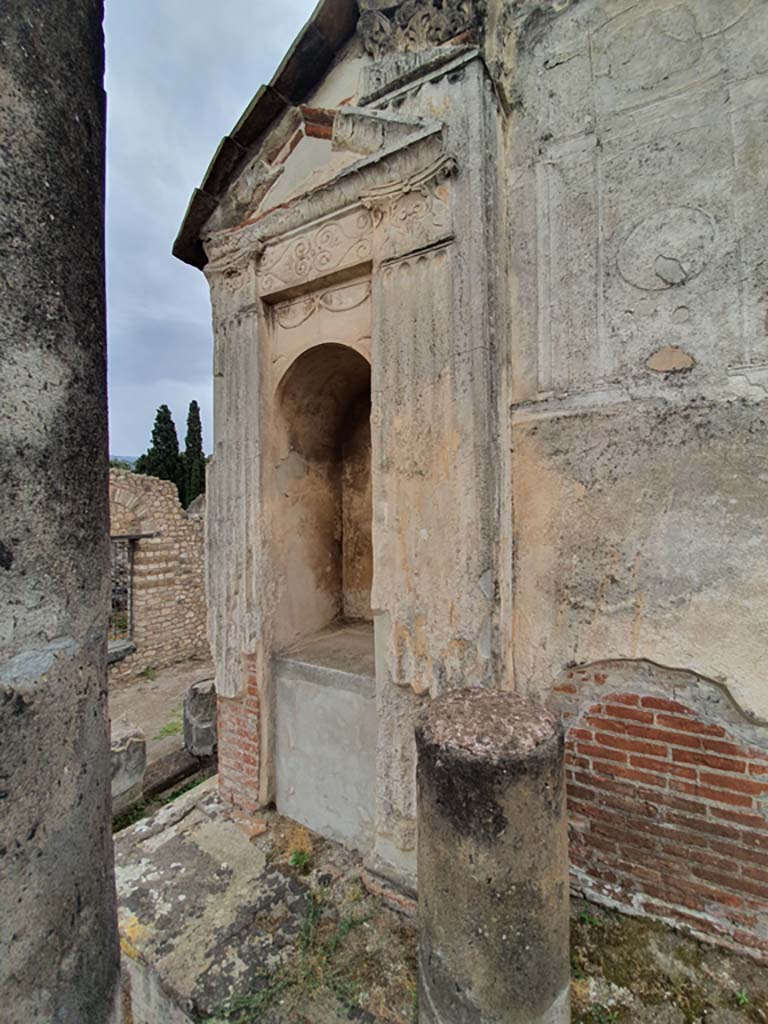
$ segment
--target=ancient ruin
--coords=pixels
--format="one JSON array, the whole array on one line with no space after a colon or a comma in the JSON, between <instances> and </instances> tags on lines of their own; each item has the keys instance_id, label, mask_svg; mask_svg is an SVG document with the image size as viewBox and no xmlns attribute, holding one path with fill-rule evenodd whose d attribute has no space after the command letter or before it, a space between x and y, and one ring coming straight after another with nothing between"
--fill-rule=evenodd
<instances>
[{"instance_id":1,"label":"ancient ruin","mask_svg":"<svg viewBox=\"0 0 768 1024\"><path fill-rule=\"evenodd\" d=\"M568 732L574 888L596 900L687 926L697 935L767 955L768 697L762 665L767 572L761 541L768 486L764 467L768 368L766 241L768 196L768 6L760 0L516 0L382 0L325 0L221 146L191 202L173 252L209 278L215 335L215 452L209 471L208 594L220 713L220 791L233 805L250 812L276 799L278 809L363 851L370 873L409 887L415 883L414 720L425 700L455 687L499 687L535 692L563 709Z\"/></svg>"},{"instance_id":2,"label":"ancient ruin","mask_svg":"<svg viewBox=\"0 0 768 1024\"><path fill-rule=\"evenodd\" d=\"M666 964L633 1005L649 1021L765 1019L768 1004L768 695L762 665L768 571L764 548L768 371L768 2L756 0L322 0L278 70L222 142L186 214L173 252L209 279L215 338L215 438L205 519L208 616L218 695L219 776L121 833L112 856L107 700L109 557L103 246L104 95L101 0L10 2L0 9L3 224L9 245L0 282L0 337L7 366L0 577L3 581L0 827L0 991L5 1021L120 1021L114 863L117 867L124 1009L134 1024L244 1018L230 997L250 999L247 1019L284 1024L283 998L313 1022L465 1019L567 1021L570 988L591 1021L619 1016L575 989L599 942L585 938L568 973L563 796L566 786L570 886L605 946L638 924L652 938L603 983L629 999L647 959ZM115 476L113 567L131 658L159 662L168 651L140 646L139 577L185 610L168 649L201 635L200 520L158 517ZM189 697L188 744L208 757L214 742L209 685ZM422 1002L409 1005L411 930L420 885ZM132 733L124 733L124 794L144 767ZM695 1005L680 994L697 973L721 991ZM532 935L507 958L498 895L507 921ZM669 924L711 944L672 950ZM189 569L173 562L188 533L199 552ZM528 904L502 888L502 880L530 887ZM331 960L349 936L352 963ZM334 989L316 979L330 965ZM474 945L458 931L476 924Z\"/></svg>"},{"instance_id":3,"label":"ancient ruin","mask_svg":"<svg viewBox=\"0 0 768 1024\"><path fill-rule=\"evenodd\" d=\"M110 532L112 552L112 611L109 640L109 678L112 683L130 678L148 668L152 670L189 659L208 657L203 567L204 551L204 498L200 510L185 510L181 507L175 485L161 479L112 468L110 472Z\"/></svg>"}]
</instances>

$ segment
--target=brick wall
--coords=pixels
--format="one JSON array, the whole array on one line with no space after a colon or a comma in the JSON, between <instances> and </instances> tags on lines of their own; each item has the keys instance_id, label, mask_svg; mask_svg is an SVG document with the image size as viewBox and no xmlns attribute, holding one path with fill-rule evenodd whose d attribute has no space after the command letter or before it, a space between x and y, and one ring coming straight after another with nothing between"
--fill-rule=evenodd
<instances>
[{"instance_id":1,"label":"brick wall","mask_svg":"<svg viewBox=\"0 0 768 1024\"><path fill-rule=\"evenodd\" d=\"M112 468L110 472L110 532L112 536L153 534L135 542L132 596L132 640L136 647L135 653L109 667L110 681L129 678L149 666L156 668L195 657L209 657L206 627L206 610L204 586L204 515L187 515L181 507L175 486L169 482Z\"/></svg>"},{"instance_id":2,"label":"brick wall","mask_svg":"<svg viewBox=\"0 0 768 1024\"><path fill-rule=\"evenodd\" d=\"M252 815L260 806L260 749L261 705L258 680L257 659L254 655L244 655L242 668L245 676L243 695L233 698L219 696L217 703L218 713L218 750L219 792L224 800L237 809Z\"/></svg>"},{"instance_id":3,"label":"brick wall","mask_svg":"<svg viewBox=\"0 0 768 1024\"><path fill-rule=\"evenodd\" d=\"M573 888L583 896L629 912L653 917L686 927L700 937L768 959L768 738L765 730L742 715L721 687L688 673L667 671L646 663L633 664L614 662L566 673L557 688L567 721L567 768Z\"/></svg>"}]
</instances>

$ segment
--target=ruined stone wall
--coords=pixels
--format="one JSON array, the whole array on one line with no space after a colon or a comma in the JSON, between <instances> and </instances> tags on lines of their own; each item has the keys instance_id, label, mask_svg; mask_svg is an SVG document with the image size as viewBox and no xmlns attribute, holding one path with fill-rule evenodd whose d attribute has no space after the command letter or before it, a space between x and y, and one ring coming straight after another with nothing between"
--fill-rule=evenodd
<instances>
[{"instance_id":1,"label":"ruined stone wall","mask_svg":"<svg viewBox=\"0 0 768 1024\"><path fill-rule=\"evenodd\" d=\"M110 681L129 678L149 666L157 668L190 658L208 656L204 583L204 514L187 514L181 507L175 485L167 481L112 468L110 472L110 535L140 537L133 544L132 619L131 639L136 647L136 652L110 666Z\"/></svg>"},{"instance_id":2,"label":"ruined stone wall","mask_svg":"<svg viewBox=\"0 0 768 1024\"><path fill-rule=\"evenodd\" d=\"M768 280L765 260L768 184L768 4L741 0L658 0L632 5L614 0L582 0L557 6L525 2L510 8L492 62L509 105L506 208L510 277L509 386L513 563L510 673L518 688L548 691L557 678L573 722L570 734L574 882L578 890L627 910L684 923L698 932L764 955L768 950L766 771L768 696L764 667L768 564L763 554L768 478L764 470L768 407ZM586 686L579 667L597 665Z\"/></svg>"}]
</instances>

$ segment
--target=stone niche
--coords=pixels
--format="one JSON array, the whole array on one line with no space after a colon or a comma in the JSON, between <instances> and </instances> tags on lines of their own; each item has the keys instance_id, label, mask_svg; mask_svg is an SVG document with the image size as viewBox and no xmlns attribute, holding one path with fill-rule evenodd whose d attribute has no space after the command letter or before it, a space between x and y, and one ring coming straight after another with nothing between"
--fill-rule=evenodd
<instances>
[{"instance_id":1,"label":"stone niche","mask_svg":"<svg viewBox=\"0 0 768 1024\"><path fill-rule=\"evenodd\" d=\"M273 621L275 708L275 793L279 810L325 834L367 849L373 840L376 724L371 587L373 569L371 451L370 278L361 278L274 305L268 311L275 386L271 417L269 471L265 478L265 503L269 511L271 557L276 570L277 598Z\"/></svg>"},{"instance_id":2,"label":"stone niche","mask_svg":"<svg viewBox=\"0 0 768 1024\"><path fill-rule=\"evenodd\" d=\"M365 281L342 287L299 302L274 308L276 366L291 360L280 379L275 397L272 527L275 560L283 569L274 636L279 648L335 623L371 620L372 538L370 390L369 334L370 330L370 283ZM327 316L311 315L297 326L294 317L301 317L309 304L322 303Z\"/></svg>"},{"instance_id":3,"label":"stone niche","mask_svg":"<svg viewBox=\"0 0 768 1024\"><path fill-rule=\"evenodd\" d=\"M204 239L215 326L215 448L209 479L208 590L219 702L221 792L246 811L274 799L281 812L364 851L372 869L412 883L415 869L414 716L424 698L446 686L490 683L496 655L494 612L497 546L493 497L500 460L494 457L494 394L489 333L493 270L482 272L494 248L480 210L492 170L484 155L496 142L486 115L491 87L476 50L454 45L400 67L400 62L375 64L354 40L310 105L293 108L277 121L207 223ZM354 90L381 93L375 105L340 104ZM394 108L385 96L404 75L410 84Z\"/></svg>"}]
</instances>

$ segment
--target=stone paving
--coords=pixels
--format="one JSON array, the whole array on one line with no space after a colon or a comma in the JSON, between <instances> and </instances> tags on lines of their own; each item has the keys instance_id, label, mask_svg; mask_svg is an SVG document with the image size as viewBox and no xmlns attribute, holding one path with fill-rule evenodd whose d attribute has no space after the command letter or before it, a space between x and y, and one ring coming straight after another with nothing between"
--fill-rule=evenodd
<instances>
[{"instance_id":1,"label":"stone paving","mask_svg":"<svg viewBox=\"0 0 768 1024\"><path fill-rule=\"evenodd\" d=\"M233 819L220 801L213 778L116 836L115 843L124 980L132 989L134 1024L163 1020L169 1024L338 1024L351 1020L367 1024L416 1024L418 1009L416 1003L416 936L414 918L393 911L363 885L361 860L354 853L272 812L251 819ZM573 1024L766 1024L768 1020L768 972L763 965L697 943L660 926L575 901L572 917Z\"/></svg>"},{"instance_id":2,"label":"stone paving","mask_svg":"<svg viewBox=\"0 0 768 1024\"><path fill-rule=\"evenodd\" d=\"M115 841L124 978L130 980L134 1024L160 1020L181 1024L202 1021L310 1022L316 1024L353 1020L374 1024L409 1024L414 1018L415 980L415 942L413 922L384 906L362 886L360 861L353 853L271 812L256 820L232 820L222 805L212 779L147 819L120 833Z\"/></svg>"}]
</instances>

